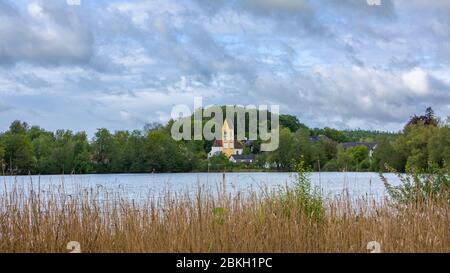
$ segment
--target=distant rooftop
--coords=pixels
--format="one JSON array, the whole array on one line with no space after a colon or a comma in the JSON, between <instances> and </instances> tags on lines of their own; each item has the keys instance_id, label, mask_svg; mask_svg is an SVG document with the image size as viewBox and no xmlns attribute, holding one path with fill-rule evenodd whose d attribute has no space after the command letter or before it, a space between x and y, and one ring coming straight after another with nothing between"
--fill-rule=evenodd
<instances>
[{"instance_id":1,"label":"distant rooftop","mask_svg":"<svg viewBox=\"0 0 450 273\"><path fill-rule=\"evenodd\" d=\"M360 146L365 146L370 150L374 149L376 145L376 143L368 142L345 142L340 144L345 150L349 148Z\"/></svg>"},{"instance_id":2,"label":"distant rooftop","mask_svg":"<svg viewBox=\"0 0 450 273\"><path fill-rule=\"evenodd\" d=\"M236 160L253 160L257 157L256 156L255 154L249 154L247 155L234 155L230 156L232 157Z\"/></svg>"}]
</instances>

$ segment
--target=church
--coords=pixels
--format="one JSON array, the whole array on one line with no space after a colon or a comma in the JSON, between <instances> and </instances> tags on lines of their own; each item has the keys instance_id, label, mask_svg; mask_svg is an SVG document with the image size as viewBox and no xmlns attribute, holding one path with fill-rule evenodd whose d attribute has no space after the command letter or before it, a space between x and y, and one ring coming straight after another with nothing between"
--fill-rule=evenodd
<instances>
[{"instance_id":1,"label":"church","mask_svg":"<svg viewBox=\"0 0 450 273\"><path fill-rule=\"evenodd\" d=\"M226 118L222 127L222 131L221 140L215 140L212 147L208 157L211 157L218 154L222 152L224 154L228 157L230 157L233 155L243 155L243 147L241 143L234 138L234 128L233 123L228 121Z\"/></svg>"}]
</instances>

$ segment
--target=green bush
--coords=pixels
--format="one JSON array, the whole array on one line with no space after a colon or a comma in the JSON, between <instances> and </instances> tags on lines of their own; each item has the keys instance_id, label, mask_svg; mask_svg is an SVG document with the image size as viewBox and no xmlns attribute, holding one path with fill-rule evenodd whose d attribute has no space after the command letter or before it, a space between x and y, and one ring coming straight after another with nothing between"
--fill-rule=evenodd
<instances>
[{"instance_id":1,"label":"green bush","mask_svg":"<svg viewBox=\"0 0 450 273\"><path fill-rule=\"evenodd\" d=\"M418 203L445 199L450 202L450 187L449 170L444 168L439 168L435 165L429 164L428 172L426 173L415 170L413 170L405 174L398 173L396 170L386 165L386 169L394 173L399 177L401 184L397 186L394 186L389 183L384 175L380 172L380 176L390 197L395 201L399 203Z\"/></svg>"},{"instance_id":2,"label":"green bush","mask_svg":"<svg viewBox=\"0 0 450 273\"><path fill-rule=\"evenodd\" d=\"M320 190L316 187L312 188L310 180L310 174L308 169L305 165L305 161L303 155L298 162L293 161L293 165L295 172L295 179L294 186L291 193L293 195L296 205L302 209L311 220L319 221L324 217L324 212L323 199Z\"/></svg>"}]
</instances>

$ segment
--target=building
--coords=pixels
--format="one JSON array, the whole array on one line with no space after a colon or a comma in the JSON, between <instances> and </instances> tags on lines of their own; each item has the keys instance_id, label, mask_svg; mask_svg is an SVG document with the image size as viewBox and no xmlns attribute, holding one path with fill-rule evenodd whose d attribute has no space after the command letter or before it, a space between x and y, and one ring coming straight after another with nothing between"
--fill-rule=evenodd
<instances>
[{"instance_id":1,"label":"building","mask_svg":"<svg viewBox=\"0 0 450 273\"><path fill-rule=\"evenodd\" d=\"M230 160L231 162L236 163L254 163L256 160L256 155L254 154L245 155L239 154L235 154L237 155L231 155Z\"/></svg>"},{"instance_id":2,"label":"building","mask_svg":"<svg viewBox=\"0 0 450 273\"><path fill-rule=\"evenodd\" d=\"M211 157L220 153L222 153L229 157L233 155L242 155L243 151L243 147L241 143L234 139L234 128L233 123L228 121L226 118L222 127L222 135L221 140L215 140L212 147L208 157Z\"/></svg>"},{"instance_id":3,"label":"building","mask_svg":"<svg viewBox=\"0 0 450 273\"><path fill-rule=\"evenodd\" d=\"M376 143L364 142L345 142L340 144L344 150L346 150L350 148L361 146L365 146L368 148L369 152L369 157L372 157L373 153L376 148L377 144Z\"/></svg>"},{"instance_id":4,"label":"building","mask_svg":"<svg viewBox=\"0 0 450 273\"><path fill-rule=\"evenodd\" d=\"M322 141L331 141L331 139L324 135L320 135L316 136L311 136L309 137L309 141L312 143L316 143Z\"/></svg>"}]
</instances>

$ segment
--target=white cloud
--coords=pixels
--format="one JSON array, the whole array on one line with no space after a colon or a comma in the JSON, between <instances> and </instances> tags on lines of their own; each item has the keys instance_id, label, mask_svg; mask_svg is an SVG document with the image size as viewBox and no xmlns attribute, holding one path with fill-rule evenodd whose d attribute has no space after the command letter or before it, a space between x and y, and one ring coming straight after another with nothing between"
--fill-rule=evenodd
<instances>
[{"instance_id":1,"label":"white cloud","mask_svg":"<svg viewBox=\"0 0 450 273\"><path fill-rule=\"evenodd\" d=\"M23 12L18 8L0 0L0 8L3 14L0 18L0 49L0 64L13 65L21 62L32 63L39 65L49 65L72 64L88 63L93 55L93 41L89 29L85 26L80 14L69 12L65 3L42 1L30 2L26 7L27 12Z\"/></svg>"},{"instance_id":2,"label":"white cloud","mask_svg":"<svg viewBox=\"0 0 450 273\"><path fill-rule=\"evenodd\" d=\"M420 68L415 68L410 71L403 73L402 78L403 81L406 86L412 91L418 95L425 95L429 92L428 77L426 72Z\"/></svg>"},{"instance_id":3,"label":"white cloud","mask_svg":"<svg viewBox=\"0 0 450 273\"><path fill-rule=\"evenodd\" d=\"M33 0L26 3L0 0L0 101L9 108L1 107L0 132L12 120L20 118L50 129L71 127L91 131L99 127L122 129L140 128L144 122L167 119L174 104L184 103L190 105L194 96L202 96L205 104L281 104L281 112L296 114L309 126L358 127L380 129L400 128L410 115L422 112L426 106L431 106L441 115L449 115L450 57L450 44L447 40L450 21L445 14L445 1L434 4L416 0L420 5L402 1L385 1L382 7L370 7L362 1L347 0L337 1L252 0L124 1L89 1L76 8L56 1Z\"/></svg>"}]
</instances>

